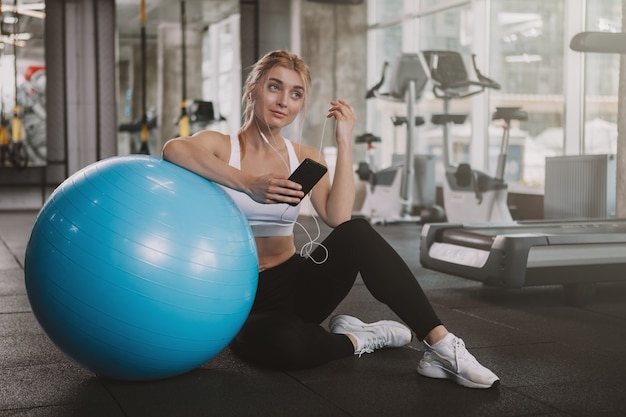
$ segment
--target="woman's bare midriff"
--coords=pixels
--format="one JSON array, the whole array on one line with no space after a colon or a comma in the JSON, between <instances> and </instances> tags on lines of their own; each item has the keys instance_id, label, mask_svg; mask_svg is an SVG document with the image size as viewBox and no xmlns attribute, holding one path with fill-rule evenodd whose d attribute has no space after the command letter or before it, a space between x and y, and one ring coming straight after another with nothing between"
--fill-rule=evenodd
<instances>
[{"instance_id":1,"label":"woman's bare midriff","mask_svg":"<svg viewBox=\"0 0 626 417\"><path fill-rule=\"evenodd\" d=\"M295 249L293 235L288 236L259 237L255 238L259 262L259 271L261 272L265 270L281 264L289 259L295 253Z\"/></svg>"}]
</instances>

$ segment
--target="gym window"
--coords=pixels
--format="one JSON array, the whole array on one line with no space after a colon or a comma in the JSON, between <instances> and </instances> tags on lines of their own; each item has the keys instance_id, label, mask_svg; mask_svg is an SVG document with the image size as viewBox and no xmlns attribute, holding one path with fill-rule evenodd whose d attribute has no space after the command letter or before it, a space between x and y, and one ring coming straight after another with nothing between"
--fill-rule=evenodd
<instances>
[{"instance_id":1,"label":"gym window","mask_svg":"<svg viewBox=\"0 0 626 417\"><path fill-rule=\"evenodd\" d=\"M600 154L615 153L617 140L617 104L619 69L619 54L583 54L569 50L569 42L572 36L581 31L621 32L621 1L546 0L450 0L445 2L433 0L369 0L368 5L368 86L379 80L383 62L391 62L399 52L417 52L428 49L448 49L462 53L470 70L472 53L476 55L481 72L500 83L502 87L451 103L451 112L469 114L466 123L454 127L452 134L452 163L469 162L472 166L493 175L501 134L498 124L491 121L491 115L498 106L519 106L529 113L528 121L518 122L512 127L506 176L512 190L541 192L544 184L545 157L559 155ZM387 116L392 110L370 100L368 107L367 130L383 138L377 157L381 166L388 165L394 152L404 149L402 129L395 129ZM443 111L441 101L433 97L428 85L417 106L418 114L428 122L417 129L416 153L441 154L442 128L429 123L431 114ZM439 163L437 182L441 182L442 167Z\"/></svg>"}]
</instances>

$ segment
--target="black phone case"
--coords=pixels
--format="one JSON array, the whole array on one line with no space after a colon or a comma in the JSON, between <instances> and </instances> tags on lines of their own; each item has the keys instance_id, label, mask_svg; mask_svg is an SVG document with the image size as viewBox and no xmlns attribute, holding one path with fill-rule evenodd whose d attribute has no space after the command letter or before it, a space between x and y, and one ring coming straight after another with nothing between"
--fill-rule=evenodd
<instances>
[{"instance_id":1,"label":"black phone case","mask_svg":"<svg viewBox=\"0 0 626 417\"><path fill-rule=\"evenodd\" d=\"M296 182L300 184L305 195L309 193L313 187L324 175L327 171L327 168L323 165L309 158L306 158L289 177L289 180ZM289 203L292 205L297 205L297 203Z\"/></svg>"}]
</instances>

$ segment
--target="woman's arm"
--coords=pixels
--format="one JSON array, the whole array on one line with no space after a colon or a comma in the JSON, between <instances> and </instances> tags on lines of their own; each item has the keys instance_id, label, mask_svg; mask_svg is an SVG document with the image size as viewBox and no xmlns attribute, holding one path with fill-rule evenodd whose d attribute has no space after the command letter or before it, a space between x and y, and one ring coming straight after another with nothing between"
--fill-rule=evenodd
<instances>
[{"instance_id":1,"label":"woman's arm","mask_svg":"<svg viewBox=\"0 0 626 417\"><path fill-rule=\"evenodd\" d=\"M300 186L285 179L276 178L269 174L256 177L229 165L228 160L230 156L230 138L218 132L204 131L189 137L181 137L170 140L164 145L162 155L164 159L189 170L210 180L249 195L254 200L261 203L297 203L303 195L296 187Z\"/></svg>"},{"instance_id":2,"label":"woman's arm","mask_svg":"<svg viewBox=\"0 0 626 417\"><path fill-rule=\"evenodd\" d=\"M327 117L334 117L336 122L335 129L335 139L337 147L337 157L332 185L327 175L311 193L311 200L316 211L328 226L335 227L351 218L355 196L355 189L352 156L352 138L354 125L356 121L356 116L352 107L346 102L342 100L331 101L331 107Z\"/></svg>"},{"instance_id":3,"label":"woman's arm","mask_svg":"<svg viewBox=\"0 0 626 417\"><path fill-rule=\"evenodd\" d=\"M239 191L247 192L250 180L244 173L228 164L228 160L230 153L230 146L229 137L213 131L203 131L193 136L187 137L181 137L169 140L163 147L162 156L166 160L189 170L208 179Z\"/></svg>"}]
</instances>

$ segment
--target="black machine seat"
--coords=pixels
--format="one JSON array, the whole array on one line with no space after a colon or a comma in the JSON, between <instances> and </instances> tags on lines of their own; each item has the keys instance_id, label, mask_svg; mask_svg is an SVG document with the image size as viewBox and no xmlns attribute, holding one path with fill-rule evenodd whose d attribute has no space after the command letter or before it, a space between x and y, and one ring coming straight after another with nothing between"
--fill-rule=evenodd
<instances>
[{"instance_id":1,"label":"black machine seat","mask_svg":"<svg viewBox=\"0 0 626 417\"><path fill-rule=\"evenodd\" d=\"M407 123L407 117L401 116L394 116L396 117L392 117L391 121L394 126L399 126L403 125ZM414 119L414 126L420 126L424 124L425 123L425 119L421 116L415 116Z\"/></svg>"},{"instance_id":2,"label":"black machine seat","mask_svg":"<svg viewBox=\"0 0 626 417\"><path fill-rule=\"evenodd\" d=\"M508 122L512 120L527 121L528 119L528 115L526 111L521 110L521 107L496 107L496 111L492 114L492 120L505 120Z\"/></svg>"},{"instance_id":3,"label":"black machine seat","mask_svg":"<svg viewBox=\"0 0 626 417\"><path fill-rule=\"evenodd\" d=\"M368 146L372 144L372 143L376 143L381 142L381 138L372 134L373 133L365 133L360 135L355 138L355 143L361 144L365 142Z\"/></svg>"},{"instance_id":4,"label":"black machine seat","mask_svg":"<svg viewBox=\"0 0 626 417\"><path fill-rule=\"evenodd\" d=\"M456 172L454 174L457 184L462 187L466 187L470 185L475 181L474 177L474 173L469 164L465 163L461 163L457 168Z\"/></svg>"},{"instance_id":5,"label":"black machine seat","mask_svg":"<svg viewBox=\"0 0 626 417\"><path fill-rule=\"evenodd\" d=\"M462 124L466 122L467 116L466 114L433 114L431 117L431 123L435 125L444 125L449 123L458 124Z\"/></svg>"},{"instance_id":6,"label":"black machine seat","mask_svg":"<svg viewBox=\"0 0 626 417\"><path fill-rule=\"evenodd\" d=\"M496 190L506 188L506 184L501 180L492 177L480 171L472 169L470 165L466 163L462 163L457 166L456 170L445 173L448 179L452 190L459 191L464 190L473 192L479 205L482 202L484 193L490 190Z\"/></svg>"},{"instance_id":7,"label":"black machine seat","mask_svg":"<svg viewBox=\"0 0 626 417\"><path fill-rule=\"evenodd\" d=\"M213 103L209 101L195 100L191 104L191 117L193 121L204 122L212 122L216 120L214 110Z\"/></svg>"}]
</instances>

